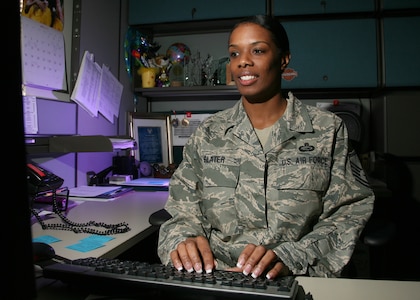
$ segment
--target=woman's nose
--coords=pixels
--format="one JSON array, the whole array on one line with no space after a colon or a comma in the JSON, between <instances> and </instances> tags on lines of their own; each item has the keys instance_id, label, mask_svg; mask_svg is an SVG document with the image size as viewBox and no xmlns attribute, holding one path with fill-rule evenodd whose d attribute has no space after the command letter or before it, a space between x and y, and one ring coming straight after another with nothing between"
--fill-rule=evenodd
<instances>
[{"instance_id":1,"label":"woman's nose","mask_svg":"<svg viewBox=\"0 0 420 300\"><path fill-rule=\"evenodd\" d=\"M248 55L242 55L240 58L239 62L239 66L241 67L245 67L251 65L252 65L252 61L249 57Z\"/></svg>"}]
</instances>

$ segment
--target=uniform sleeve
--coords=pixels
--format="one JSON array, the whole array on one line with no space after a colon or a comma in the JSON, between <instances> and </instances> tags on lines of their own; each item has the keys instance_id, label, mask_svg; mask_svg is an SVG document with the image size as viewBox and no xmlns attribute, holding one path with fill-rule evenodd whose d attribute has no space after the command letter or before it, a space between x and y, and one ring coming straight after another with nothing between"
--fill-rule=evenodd
<instances>
[{"instance_id":1,"label":"uniform sleeve","mask_svg":"<svg viewBox=\"0 0 420 300\"><path fill-rule=\"evenodd\" d=\"M374 196L355 151L350 149L347 139L347 132L341 121L337 129L335 143L332 154L331 177L330 183L322 198L323 211L318 220L311 231L296 242L286 242L273 249L278 256L289 268L296 275L339 277L342 269L350 259L358 239L373 210Z\"/></svg>"},{"instance_id":2,"label":"uniform sleeve","mask_svg":"<svg viewBox=\"0 0 420 300\"><path fill-rule=\"evenodd\" d=\"M173 217L161 225L159 233L158 248L158 254L163 264L168 264L171 262L170 257L170 252L174 250L179 243L189 237L206 236L206 232L205 228L207 223L204 219L201 212L199 204L201 192L200 185L201 163L196 154L193 138L190 138L184 147L183 152L183 160L172 176L169 189L169 196L165 208Z\"/></svg>"}]
</instances>

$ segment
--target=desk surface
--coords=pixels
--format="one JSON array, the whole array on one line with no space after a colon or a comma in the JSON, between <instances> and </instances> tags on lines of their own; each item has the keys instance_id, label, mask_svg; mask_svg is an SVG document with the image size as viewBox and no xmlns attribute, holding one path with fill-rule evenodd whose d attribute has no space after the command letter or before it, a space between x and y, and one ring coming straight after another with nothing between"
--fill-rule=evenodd
<instances>
[{"instance_id":1,"label":"desk surface","mask_svg":"<svg viewBox=\"0 0 420 300\"><path fill-rule=\"evenodd\" d=\"M295 300L304 300L306 294L311 293L313 300L399 300L397 299L410 300L419 299L420 291L420 282L408 281L371 280L361 279L329 278L306 277L297 277L301 290L298 294ZM59 281L46 280L39 286L38 293L38 299L84 300L101 299L110 299L105 296L100 296L87 293L75 288L71 288ZM182 299L196 300L196 297L183 297L180 294L176 293L170 297L177 300ZM211 300L220 300L225 298L218 296L213 297L209 296L202 299ZM159 300L163 300L158 294L154 293L152 299ZM124 298L123 299L138 299L136 298ZM167 294L163 299L168 299ZM115 300L121 298L111 298Z\"/></svg>"},{"instance_id":2,"label":"desk surface","mask_svg":"<svg viewBox=\"0 0 420 300\"><path fill-rule=\"evenodd\" d=\"M153 230L149 223L149 216L154 212L163 208L167 200L168 191L132 191L113 201L103 202L85 202L71 209L67 215L70 220L76 222L84 222L92 220L110 223L127 222L132 230L126 233L113 235L114 239L110 241L103 247L85 253L65 248L90 235L90 234L56 230L43 230L38 223L32 225L32 237L38 237L44 235L50 235L62 240L52 244L57 254L68 259L74 259L93 256L98 257L115 257L131 247L150 234ZM296 277L305 293L311 293L314 300L345 300L366 299L373 300L418 299L420 294L420 282L406 281L370 280L357 279L302 277ZM89 299L87 294L76 294L69 293L69 289L59 282L51 285L49 280L47 287L38 289L39 299L57 299L57 295L63 299ZM58 217L45 221L49 223L59 223Z\"/></svg>"},{"instance_id":3,"label":"desk surface","mask_svg":"<svg viewBox=\"0 0 420 300\"><path fill-rule=\"evenodd\" d=\"M44 231L38 221L32 225L32 236L35 238L46 235L52 236L61 240L51 244L57 255L72 260L79 258L92 257L106 257L113 258L117 256L130 248L146 237L156 229L151 226L149 222L149 216L154 212L163 208L167 200L168 195L168 191L132 191L112 201L103 202L93 201L86 201L70 209L67 214L67 218L74 222L82 223L90 221L103 222L109 224L116 224L122 222L127 222L131 230L125 233L112 235L114 239L108 242L102 247L86 252L81 252L67 248L70 245L78 243L78 241L91 235L86 233L75 233L71 231L56 230L48 229ZM61 223L61 219L57 216L44 222L53 224Z\"/></svg>"},{"instance_id":4,"label":"desk surface","mask_svg":"<svg viewBox=\"0 0 420 300\"><path fill-rule=\"evenodd\" d=\"M298 282L303 288L305 293L309 293L313 296L313 300L376 300L419 299L420 295L420 282L412 281L371 280L361 279L330 278L308 277L297 277Z\"/></svg>"}]
</instances>

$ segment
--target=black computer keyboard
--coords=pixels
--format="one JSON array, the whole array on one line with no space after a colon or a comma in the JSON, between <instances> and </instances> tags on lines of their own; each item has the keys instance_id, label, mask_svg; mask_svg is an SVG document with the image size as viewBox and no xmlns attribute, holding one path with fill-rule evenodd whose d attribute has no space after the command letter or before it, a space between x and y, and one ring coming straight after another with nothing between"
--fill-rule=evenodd
<instances>
[{"instance_id":1,"label":"black computer keyboard","mask_svg":"<svg viewBox=\"0 0 420 300\"><path fill-rule=\"evenodd\" d=\"M85 258L63 263L58 263L45 266L43 270L44 278L57 279L67 283L80 285L89 288L92 293L108 294L109 293L140 296L150 290L161 291L173 299L179 299L183 297L171 297L178 295L188 295L194 299L204 296L211 296L215 299L229 298L248 299L287 299L292 300L296 299L299 285L295 278L291 276L278 278L271 280L264 278L255 279L242 273L216 270L209 274L204 273L200 274L195 272L189 273L185 271L179 271L172 267L156 264L134 261L103 258Z\"/></svg>"}]
</instances>

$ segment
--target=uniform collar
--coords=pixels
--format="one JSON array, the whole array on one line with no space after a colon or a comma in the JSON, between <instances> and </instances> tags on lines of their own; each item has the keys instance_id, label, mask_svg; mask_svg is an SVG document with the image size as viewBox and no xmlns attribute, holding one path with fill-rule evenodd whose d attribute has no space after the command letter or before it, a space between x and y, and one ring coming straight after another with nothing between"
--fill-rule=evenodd
<instances>
[{"instance_id":1,"label":"uniform collar","mask_svg":"<svg viewBox=\"0 0 420 300\"><path fill-rule=\"evenodd\" d=\"M286 120L289 130L299 132L312 132L313 128L310 116L306 106L298 99L294 96L292 92L289 91L287 100L288 104L286 109L285 114L282 119Z\"/></svg>"},{"instance_id":2,"label":"uniform collar","mask_svg":"<svg viewBox=\"0 0 420 300\"><path fill-rule=\"evenodd\" d=\"M290 92L289 92L287 100L287 107L284 115L273 126L271 133L271 145L266 148L266 151L276 148L287 141L303 132L312 132L313 128L308 111L305 105ZM227 119L225 130L225 134L232 134L244 142L244 147L248 146L250 147L249 151L256 154L262 151L262 147L250 121L242 104L242 100L239 100L231 109L225 112L230 116Z\"/></svg>"},{"instance_id":3,"label":"uniform collar","mask_svg":"<svg viewBox=\"0 0 420 300\"><path fill-rule=\"evenodd\" d=\"M282 127L286 126L288 131L299 132L312 132L313 128L309 113L305 105L298 99L294 96L292 92L289 92L287 99L287 106L284 114L274 126L273 130L275 131ZM230 128L239 136L248 132L253 128L251 123L242 104L242 100L239 100L233 107L231 117L228 123L228 128Z\"/></svg>"}]
</instances>

